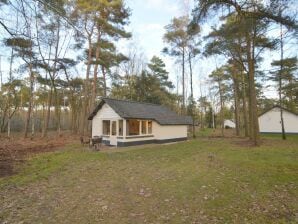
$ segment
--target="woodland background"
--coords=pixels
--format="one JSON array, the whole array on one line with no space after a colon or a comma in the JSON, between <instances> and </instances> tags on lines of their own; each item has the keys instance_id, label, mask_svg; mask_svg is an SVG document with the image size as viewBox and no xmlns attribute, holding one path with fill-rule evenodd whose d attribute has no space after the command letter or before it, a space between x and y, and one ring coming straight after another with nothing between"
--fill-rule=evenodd
<instances>
[{"instance_id":1,"label":"woodland background","mask_svg":"<svg viewBox=\"0 0 298 224\"><path fill-rule=\"evenodd\" d=\"M137 47L131 46L129 52L122 52L117 45L120 40L132 38L132 33L127 31L131 11L124 0L72 0L68 1L58 0L47 1L39 0L0 0L0 35L1 49L5 49L5 55L0 59L9 63L8 73L1 72L0 109L0 129L2 134L10 137L12 132L22 132L24 137L34 138L39 132L43 138L47 136L49 130L59 133L66 130L83 135L90 134L90 122L86 119L102 97L108 97L160 104L166 105L180 114L190 115L201 128L220 128L224 136L224 119L233 119L236 123L236 135L250 138L255 145L260 144L258 114L277 104L294 112L298 112L298 102L297 43L297 1L272 0L268 1L242 0L195 1L191 12L173 19L164 29L164 47L159 53L174 59L179 71L176 83L170 80L164 61L157 55L147 61ZM212 73L208 74L209 87L207 96L202 94L202 87L193 83L194 69L200 62L199 58L218 56L225 57L225 64L218 66ZM277 52L280 56L280 60L273 60L268 70L263 69L262 64L268 50ZM215 16L221 22L207 35L203 35L202 25ZM278 93L275 99L265 97L263 86L273 85ZM194 89L201 93L199 98L194 98ZM291 46L287 52L284 46Z\"/></svg>"}]
</instances>

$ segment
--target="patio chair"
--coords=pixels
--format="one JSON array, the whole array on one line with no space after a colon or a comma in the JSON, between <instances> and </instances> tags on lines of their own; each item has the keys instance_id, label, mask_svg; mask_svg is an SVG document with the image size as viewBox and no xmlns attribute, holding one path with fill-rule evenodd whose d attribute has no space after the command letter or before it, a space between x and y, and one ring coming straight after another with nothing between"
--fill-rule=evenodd
<instances>
[{"instance_id":1,"label":"patio chair","mask_svg":"<svg viewBox=\"0 0 298 224\"><path fill-rule=\"evenodd\" d=\"M102 144L102 137L98 136L93 136L93 138L91 138L90 147L91 147L95 150L99 150Z\"/></svg>"}]
</instances>

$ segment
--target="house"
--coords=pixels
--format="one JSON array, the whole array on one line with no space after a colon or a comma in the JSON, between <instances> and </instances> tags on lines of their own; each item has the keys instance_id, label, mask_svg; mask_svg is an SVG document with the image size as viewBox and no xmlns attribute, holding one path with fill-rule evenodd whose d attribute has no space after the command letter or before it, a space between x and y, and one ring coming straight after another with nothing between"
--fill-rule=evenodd
<instances>
[{"instance_id":1,"label":"house","mask_svg":"<svg viewBox=\"0 0 298 224\"><path fill-rule=\"evenodd\" d=\"M236 126L234 121L230 120L224 120L224 127L227 128L235 128Z\"/></svg>"},{"instance_id":2,"label":"house","mask_svg":"<svg viewBox=\"0 0 298 224\"><path fill-rule=\"evenodd\" d=\"M102 98L100 102L89 117L88 119L92 121L92 137L97 136L102 136L104 143L109 145L118 146L128 146L152 143L166 143L187 140L187 127L192 124L192 119L188 116L182 116L177 114L164 106L153 104L136 102L124 100L120 100L108 98Z\"/></svg>"},{"instance_id":3,"label":"house","mask_svg":"<svg viewBox=\"0 0 298 224\"><path fill-rule=\"evenodd\" d=\"M275 106L259 115L259 122L260 132L263 133L281 133L281 119L280 115L281 107L279 106ZM291 111L285 108L282 108L283 112L283 118L284 122L285 132L289 134L294 133L298 134L298 114Z\"/></svg>"}]
</instances>

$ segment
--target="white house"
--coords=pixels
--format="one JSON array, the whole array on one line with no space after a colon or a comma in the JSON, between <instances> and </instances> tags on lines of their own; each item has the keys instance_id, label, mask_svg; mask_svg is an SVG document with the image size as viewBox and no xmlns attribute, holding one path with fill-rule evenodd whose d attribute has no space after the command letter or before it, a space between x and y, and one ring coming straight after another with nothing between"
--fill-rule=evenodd
<instances>
[{"instance_id":1,"label":"white house","mask_svg":"<svg viewBox=\"0 0 298 224\"><path fill-rule=\"evenodd\" d=\"M192 124L192 119L188 116L182 116L177 114L164 106L153 104L136 102L124 100L120 100L108 98L102 98L100 103L94 110L88 119L92 121L92 137L97 136L102 136L104 143L109 145L118 146L129 146L150 143L163 143L187 140L187 127Z\"/></svg>"},{"instance_id":2,"label":"white house","mask_svg":"<svg viewBox=\"0 0 298 224\"><path fill-rule=\"evenodd\" d=\"M224 127L227 128L225 127L230 128L235 128L236 126L234 121L230 120L224 120Z\"/></svg>"},{"instance_id":3,"label":"white house","mask_svg":"<svg viewBox=\"0 0 298 224\"><path fill-rule=\"evenodd\" d=\"M263 133L281 133L281 117L280 115L281 107L277 106L274 106L274 107L266 111L259 116L259 122L260 132ZM288 110L284 108L282 108L283 112L283 116L285 131L287 133L297 133L298 135L298 114L295 113Z\"/></svg>"}]
</instances>

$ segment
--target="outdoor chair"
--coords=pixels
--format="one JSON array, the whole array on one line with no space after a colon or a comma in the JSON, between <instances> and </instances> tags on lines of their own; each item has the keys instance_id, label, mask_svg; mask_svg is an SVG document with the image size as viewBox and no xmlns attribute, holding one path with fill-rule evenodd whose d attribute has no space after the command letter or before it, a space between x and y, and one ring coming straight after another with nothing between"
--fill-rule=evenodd
<instances>
[{"instance_id":1,"label":"outdoor chair","mask_svg":"<svg viewBox=\"0 0 298 224\"><path fill-rule=\"evenodd\" d=\"M102 137L98 136L93 136L95 137L91 138L90 147L91 147L95 150L99 150L101 145L102 145Z\"/></svg>"}]
</instances>

